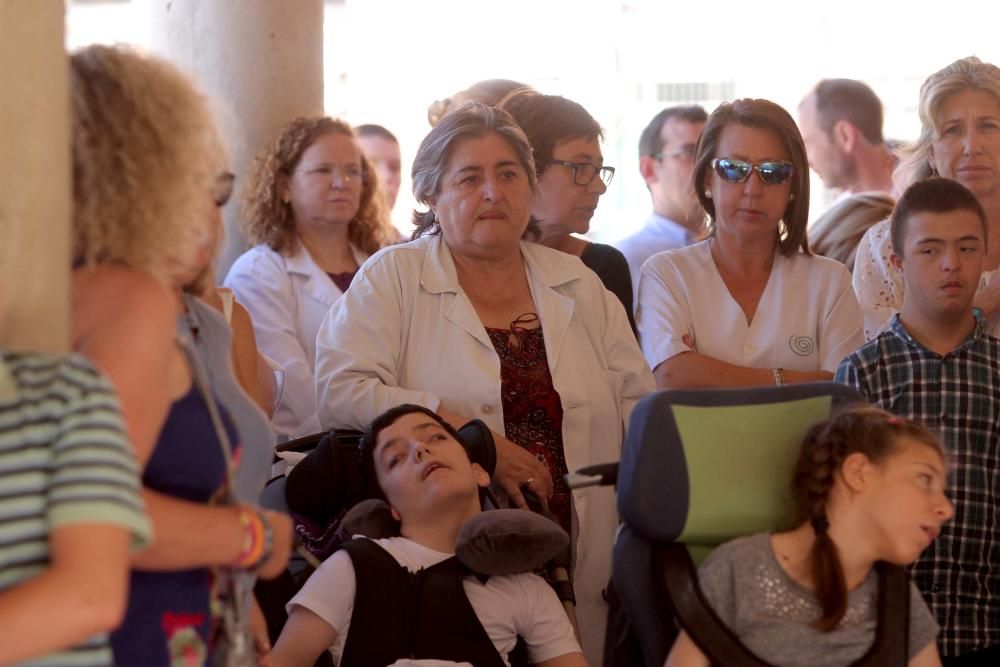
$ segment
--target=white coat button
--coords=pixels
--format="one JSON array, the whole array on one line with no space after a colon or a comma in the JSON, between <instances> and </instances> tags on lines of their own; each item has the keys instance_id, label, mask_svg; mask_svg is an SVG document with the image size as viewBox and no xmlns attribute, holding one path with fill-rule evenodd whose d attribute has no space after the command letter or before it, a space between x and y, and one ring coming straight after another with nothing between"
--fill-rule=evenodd
<instances>
[{"instance_id":1,"label":"white coat button","mask_svg":"<svg viewBox=\"0 0 1000 667\"><path fill-rule=\"evenodd\" d=\"M488 404L485 404L481 406L481 411L482 413L487 415L492 414L493 410L493 406L492 406Z\"/></svg>"}]
</instances>

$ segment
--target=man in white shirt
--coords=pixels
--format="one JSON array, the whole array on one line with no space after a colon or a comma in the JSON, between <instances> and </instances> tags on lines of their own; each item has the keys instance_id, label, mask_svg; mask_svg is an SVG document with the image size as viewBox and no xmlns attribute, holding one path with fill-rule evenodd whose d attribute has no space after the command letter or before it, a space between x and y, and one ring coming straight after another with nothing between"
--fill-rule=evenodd
<instances>
[{"instance_id":1,"label":"man in white shirt","mask_svg":"<svg viewBox=\"0 0 1000 667\"><path fill-rule=\"evenodd\" d=\"M461 587L473 614L433 613L424 608L435 600L417 594L427 588L428 572L449 566L460 528L481 511L479 489L488 485L490 477L480 465L472 462L454 430L435 413L419 406L401 406L388 411L373 422L362 441L361 456L366 479L375 480L400 525L400 537L354 541L354 547L334 553L308 580L288 605L290 615L271 657L277 667L296 666L311 667L322 652L330 648L336 664L389 664L394 659L410 657L487 665L509 665L508 656L519 636L524 639L531 662L542 667L578 667L587 665L570 623L553 590L539 576L529 573L490 577L484 581L476 576L462 576ZM372 608L387 597L368 573L389 572L377 581L397 580L397 565L408 571L413 594L386 600L376 611ZM400 616L419 610L428 611L411 620ZM409 626L423 622L419 633ZM436 591L441 589L440 579L433 580ZM469 646L467 655L456 646ZM357 636L351 635L354 617Z\"/></svg>"},{"instance_id":2,"label":"man in white shirt","mask_svg":"<svg viewBox=\"0 0 1000 667\"><path fill-rule=\"evenodd\" d=\"M634 303L638 304L638 289L640 270L646 259L659 252L685 246L705 236L705 215L695 195L692 179L695 150L701 131L707 119L707 112L701 106L674 106L660 110L641 133L639 144L640 172L649 189L653 205L653 213L640 230L615 244L627 259L631 273L634 293Z\"/></svg>"},{"instance_id":3,"label":"man in white shirt","mask_svg":"<svg viewBox=\"0 0 1000 667\"><path fill-rule=\"evenodd\" d=\"M842 190L846 194L874 191L892 192L893 157L887 147L882 135L883 111L879 98L870 87L859 81L848 79L824 79L801 101L799 108L799 125L806 148L810 166L822 179L826 187Z\"/></svg>"}]
</instances>

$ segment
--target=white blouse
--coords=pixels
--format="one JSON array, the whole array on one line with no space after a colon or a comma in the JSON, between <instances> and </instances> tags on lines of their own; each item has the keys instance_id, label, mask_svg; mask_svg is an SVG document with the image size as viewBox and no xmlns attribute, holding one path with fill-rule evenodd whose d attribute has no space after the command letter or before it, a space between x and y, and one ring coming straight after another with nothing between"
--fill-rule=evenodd
<instances>
[{"instance_id":1,"label":"white blouse","mask_svg":"<svg viewBox=\"0 0 1000 667\"><path fill-rule=\"evenodd\" d=\"M890 257L893 252L889 222L885 220L871 227L859 243L853 277L853 286L864 315L864 337L866 341L871 340L887 327L892 317L902 308L904 289L902 274L890 263ZM983 271L977 293L981 293L989 283L995 271ZM988 332L994 335L1000 335L1000 317L993 317L988 324Z\"/></svg>"},{"instance_id":2,"label":"white blouse","mask_svg":"<svg viewBox=\"0 0 1000 667\"><path fill-rule=\"evenodd\" d=\"M657 254L646 262L641 270L637 319L643 352L651 369L682 352L695 351L731 364L755 368L781 368L802 371L834 371L845 356L862 345L862 315L851 286L849 274L840 263L824 257L799 253L789 257L776 252L771 273L752 321L748 324L744 312L733 298L719 273L706 240L688 247ZM682 340L686 335L693 341L694 349Z\"/></svg>"}]
</instances>

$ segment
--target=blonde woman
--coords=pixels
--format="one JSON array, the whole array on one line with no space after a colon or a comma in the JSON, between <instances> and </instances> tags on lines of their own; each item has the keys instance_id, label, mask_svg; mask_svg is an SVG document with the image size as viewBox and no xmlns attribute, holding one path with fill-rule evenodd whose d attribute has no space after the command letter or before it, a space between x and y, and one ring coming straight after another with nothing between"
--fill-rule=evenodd
<instances>
[{"instance_id":1,"label":"blonde woman","mask_svg":"<svg viewBox=\"0 0 1000 667\"><path fill-rule=\"evenodd\" d=\"M921 87L918 108L921 125L920 137L902 159L894 174L896 190L901 192L918 180L935 175L958 181L972 192L983 207L989 221L987 255L975 303L985 314L989 333L1000 335L1000 237L1000 67L967 56L930 75ZM860 242L853 275L853 286L864 314L864 333L866 341L875 338L889 323L903 304L903 282L901 274L889 261L893 253L888 224L886 220L871 227Z\"/></svg>"},{"instance_id":2,"label":"blonde woman","mask_svg":"<svg viewBox=\"0 0 1000 667\"><path fill-rule=\"evenodd\" d=\"M346 291L356 271L370 254L397 238L378 190L375 171L364 157L350 125L327 117L298 118L281 129L275 139L258 154L245 203L244 235L255 246L236 260L224 282L251 314L259 348L280 368L281 379L272 423L279 436L294 437L320 430L316 415L314 370L316 333L328 309Z\"/></svg>"},{"instance_id":3,"label":"blonde woman","mask_svg":"<svg viewBox=\"0 0 1000 667\"><path fill-rule=\"evenodd\" d=\"M185 343L193 333L181 302L181 291L212 259L212 231L219 223L218 207L224 199L218 176L224 155L206 101L173 66L123 48L90 46L70 58L74 175L74 346L108 374L122 399L127 426L143 471L143 497L153 525L154 539L150 547L133 556L128 606L122 624L112 637L115 664L166 666L182 655L203 665L213 648L213 572L256 569L264 577L280 573L290 551L291 533L288 518L248 505L220 505L217 498L227 495L230 463L242 454L244 467L256 452L243 439L213 376L204 384L203 351ZM212 352L228 361L229 340ZM226 444L243 443L242 451Z\"/></svg>"}]
</instances>

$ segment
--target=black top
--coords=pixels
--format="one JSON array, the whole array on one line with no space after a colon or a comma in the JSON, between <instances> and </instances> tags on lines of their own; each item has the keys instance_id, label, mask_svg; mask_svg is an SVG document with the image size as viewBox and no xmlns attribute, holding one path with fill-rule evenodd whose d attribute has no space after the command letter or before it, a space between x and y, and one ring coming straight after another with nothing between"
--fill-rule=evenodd
<instances>
[{"instance_id":1,"label":"black top","mask_svg":"<svg viewBox=\"0 0 1000 667\"><path fill-rule=\"evenodd\" d=\"M618 297L624 308L633 332L637 332L633 309L633 296L632 281L627 260L621 252L612 246L596 243L589 243L581 255L581 259L586 266L596 273L606 288Z\"/></svg>"},{"instance_id":2,"label":"black top","mask_svg":"<svg viewBox=\"0 0 1000 667\"><path fill-rule=\"evenodd\" d=\"M479 667L504 667L504 662L468 600L463 585L464 576L472 573L453 556L433 566L411 573L375 542L363 538L344 543L343 548L350 556L356 575L356 592L349 630L340 663L341 667L363 667L389 665L402 658L427 659L471 663Z\"/></svg>"}]
</instances>

